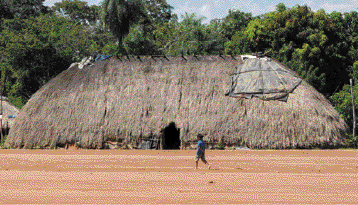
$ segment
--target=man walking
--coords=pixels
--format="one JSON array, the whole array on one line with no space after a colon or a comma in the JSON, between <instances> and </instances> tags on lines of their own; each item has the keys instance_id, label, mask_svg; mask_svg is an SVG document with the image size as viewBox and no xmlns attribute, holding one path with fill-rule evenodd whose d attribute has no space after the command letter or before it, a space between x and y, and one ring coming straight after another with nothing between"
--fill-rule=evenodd
<instances>
[{"instance_id":1,"label":"man walking","mask_svg":"<svg viewBox=\"0 0 358 205\"><path fill-rule=\"evenodd\" d=\"M203 163L208 165L208 169L210 170L210 166L208 162L205 159L205 145L203 140L203 136L202 134L198 134L197 136L198 142L196 154L195 158L196 164L195 170L198 169L198 162L200 158L203 162Z\"/></svg>"}]
</instances>

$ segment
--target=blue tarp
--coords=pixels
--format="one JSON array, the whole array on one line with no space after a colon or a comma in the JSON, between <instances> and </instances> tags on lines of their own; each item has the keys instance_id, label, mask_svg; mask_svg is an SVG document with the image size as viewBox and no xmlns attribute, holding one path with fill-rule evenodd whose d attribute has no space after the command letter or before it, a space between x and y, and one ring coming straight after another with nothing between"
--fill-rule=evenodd
<instances>
[{"instance_id":1,"label":"blue tarp","mask_svg":"<svg viewBox=\"0 0 358 205\"><path fill-rule=\"evenodd\" d=\"M98 57L94 60L97 61L104 60L108 58L112 57L112 55L101 55L97 56Z\"/></svg>"}]
</instances>

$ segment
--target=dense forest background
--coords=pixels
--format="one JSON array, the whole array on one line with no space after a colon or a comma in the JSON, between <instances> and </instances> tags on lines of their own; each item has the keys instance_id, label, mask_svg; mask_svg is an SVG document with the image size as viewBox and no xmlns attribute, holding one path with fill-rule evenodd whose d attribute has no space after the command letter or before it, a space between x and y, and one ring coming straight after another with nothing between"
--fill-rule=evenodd
<instances>
[{"instance_id":1,"label":"dense forest background","mask_svg":"<svg viewBox=\"0 0 358 205\"><path fill-rule=\"evenodd\" d=\"M67 68L72 63L89 55L108 54L151 55L155 54L180 55L246 54L259 51L268 52L275 58L288 66L327 97L352 129L352 110L349 79L353 78L356 109L358 105L358 47L358 14L355 10L348 13L333 12L328 14L323 10L314 11L302 4L288 9L284 4L278 4L275 11L258 16L231 9L223 19L216 19L207 24L203 23L203 17L187 13L179 18L171 12L173 8L164 0L104 0L102 4L89 6L86 2L78 0L64 0L50 8L43 5L44 0L0 0L0 43L1 89L13 104L21 108L40 87ZM352 143L358 142L355 138Z\"/></svg>"}]
</instances>

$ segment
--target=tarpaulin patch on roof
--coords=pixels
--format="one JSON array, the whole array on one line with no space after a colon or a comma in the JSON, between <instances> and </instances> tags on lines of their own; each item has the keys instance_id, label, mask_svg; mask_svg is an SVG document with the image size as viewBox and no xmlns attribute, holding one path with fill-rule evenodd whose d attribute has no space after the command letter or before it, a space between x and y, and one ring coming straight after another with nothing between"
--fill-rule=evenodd
<instances>
[{"instance_id":1,"label":"tarpaulin patch on roof","mask_svg":"<svg viewBox=\"0 0 358 205\"><path fill-rule=\"evenodd\" d=\"M244 63L239 65L237 69L232 78L232 84L228 90L225 95L232 97L243 97L248 98L257 97L263 100L276 100L287 101L288 96L302 81L296 74L285 67L281 64L275 61L268 59L253 58L249 58L244 61Z\"/></svg>"},{"instance_id":2,"label":"tarpaulin patch on roof","mask_svg":"<svg viewBox=\"0 0 358 205\"><path fill-rule=\"evenodd\" d=\"M108 58L112 57L112 55L98 55L95 60L96 61L104 60Z\"/></svg>"}]
</instances>

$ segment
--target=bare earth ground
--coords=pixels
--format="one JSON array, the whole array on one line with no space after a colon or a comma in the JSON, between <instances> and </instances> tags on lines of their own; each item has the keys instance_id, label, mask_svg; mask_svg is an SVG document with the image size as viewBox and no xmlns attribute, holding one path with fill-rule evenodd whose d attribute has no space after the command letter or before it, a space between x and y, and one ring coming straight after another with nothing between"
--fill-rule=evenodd
<instances>
[{"instance_id":1,"label":"bare earth ground","mask_svg":"<svg viewBox=\"0 0 358 205\"><path fill-rule=\"evenodd\" d=\"M208 170L200 161L199 170L193 171L195 150L173 151L103 150L0 150L0 203L80 203L103 204L172 203L199 204L216 203L284 204L341 204L358 204L358 150L300 150L278 151L207 151L206 158L212 165L212 170Z\"/></svg>"}]
</instances>

